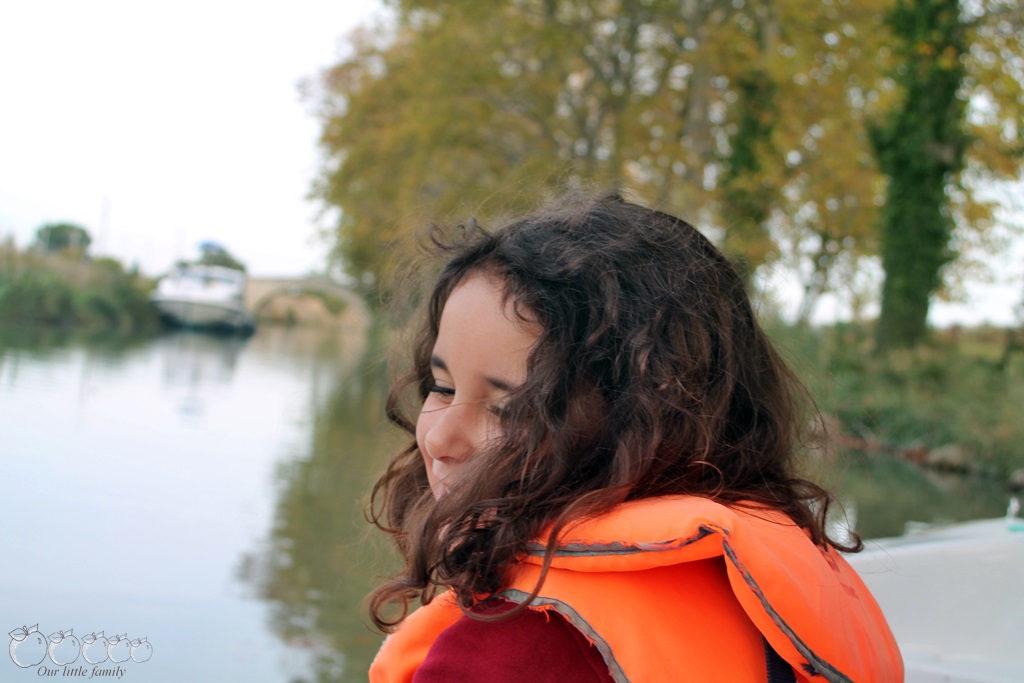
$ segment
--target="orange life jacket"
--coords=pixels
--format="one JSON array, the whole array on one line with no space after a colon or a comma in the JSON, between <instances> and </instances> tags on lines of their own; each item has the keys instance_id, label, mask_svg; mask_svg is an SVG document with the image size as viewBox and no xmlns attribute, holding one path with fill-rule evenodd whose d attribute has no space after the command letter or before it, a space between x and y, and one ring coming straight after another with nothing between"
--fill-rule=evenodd
<instances>
[{"instance_id":1,"label":"orange life jacket","mask_svg":"<svg viewBox=\"0 0 1024 683\"><path fill-rule=\"evenodd\" d=\"M600 650L615 681L766 681L764 638L793 668L798 681L901 683L904 673L900 653L882 612L859 576L835 550L816 547L806 533L780 512L762 508L732 508L698 497L675 496L629 502L605 515L576 523L560 536L558 548L539 595L530 603L530 609L552 609L562 614ZM371 683L404 683L410 680L438 635L463 615L449 593L412 613L383 645L370 670ZM538 543L517 567L511 586L500 595L520 603L530 595L539 577L544 547Z\"/></svg>"}]
</instances>

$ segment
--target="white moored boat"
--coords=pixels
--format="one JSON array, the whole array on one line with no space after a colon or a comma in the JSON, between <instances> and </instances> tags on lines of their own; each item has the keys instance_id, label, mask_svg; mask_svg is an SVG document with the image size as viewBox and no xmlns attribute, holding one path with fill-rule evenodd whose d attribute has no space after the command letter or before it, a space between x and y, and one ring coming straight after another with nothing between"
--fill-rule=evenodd
<instances>
[{"instance_id":1,"label":"white moored boat","mask_svg":"<svg viewBox=\"0 0 1024 683\"><path fill-rule=\"evenodd\" d=\"M191 327L221 327L242 330L251 330L254 325L253 317L246 311L243 303L246 281L244 271L221 266L196 264L181 264L159 281L156 291L151 296L151 300L163 316L176 324Z\"/></svg>"},{"instance_id":2,"label":"white moored boat","mask_svg":"<svg viewBox=\"0 0 1024 683\"><path fill-rule=\"evenodd\" d=\"M885 613L902 652L906 669L906 683L1021 683L1024 679L1024 519L1016 518L1017 507L1012 506L1007 518L925 527L898 538L867 541L865 552L847 557L866 582Z\"/></svg>"}]
</instances>

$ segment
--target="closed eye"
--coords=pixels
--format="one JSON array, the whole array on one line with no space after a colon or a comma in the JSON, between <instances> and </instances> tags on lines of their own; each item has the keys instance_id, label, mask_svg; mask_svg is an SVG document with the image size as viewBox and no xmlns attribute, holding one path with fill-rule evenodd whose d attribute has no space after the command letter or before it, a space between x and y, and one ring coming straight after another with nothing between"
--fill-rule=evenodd
<instances>
[{"instance_id":1,"label":"closed eye","mask_svg":"<svg viewBox=\"0 0 1024 683\"><path fill-rule=\"evenodd\" d=\"M450 397L454 396L455 392L454 388L444 387L436 384L429 387L428 393L432 393L437 394L440 396Z\"/></svg>"}]
</instances>

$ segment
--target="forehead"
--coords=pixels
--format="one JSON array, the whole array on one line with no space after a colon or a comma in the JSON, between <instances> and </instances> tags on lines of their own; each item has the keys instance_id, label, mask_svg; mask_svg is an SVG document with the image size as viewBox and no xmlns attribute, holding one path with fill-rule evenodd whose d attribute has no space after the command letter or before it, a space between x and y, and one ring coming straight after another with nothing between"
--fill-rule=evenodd
<instances>
[{"instance_id":1,"label":"forehead","mask_svg":"<svg viewBox=\"0 0 1024 683\"><path fill-rule=\"evenodd\" d=\"M502 283L492 276L478 273L469 275L455 287L446 302L441 315L439 331L434 350L448 363L456 361L471 361L492 373L502 371L510 379L524 379L526 357L539 336L540 328L537 323L525 321L516 313L512 301L506 298Z\"/></svg>"}]
</instances>

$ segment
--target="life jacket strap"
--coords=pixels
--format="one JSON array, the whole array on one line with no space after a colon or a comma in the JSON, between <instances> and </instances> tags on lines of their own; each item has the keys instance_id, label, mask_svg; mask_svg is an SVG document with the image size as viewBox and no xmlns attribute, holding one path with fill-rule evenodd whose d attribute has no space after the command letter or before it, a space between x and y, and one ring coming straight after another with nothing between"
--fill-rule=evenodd
<instances>
[{"instance_id":1,"label":"life jacket strap","mask_svg":"<svg viewBox=\"0 0 1024 683\"><path fill-rule=\"evenodd\" d=\"M766 662L766 666L768 674L768 683L796 683L795 675L792 668L776 651L765 638L763 641L765 652Z\"/></svg>"}]
</instances>

